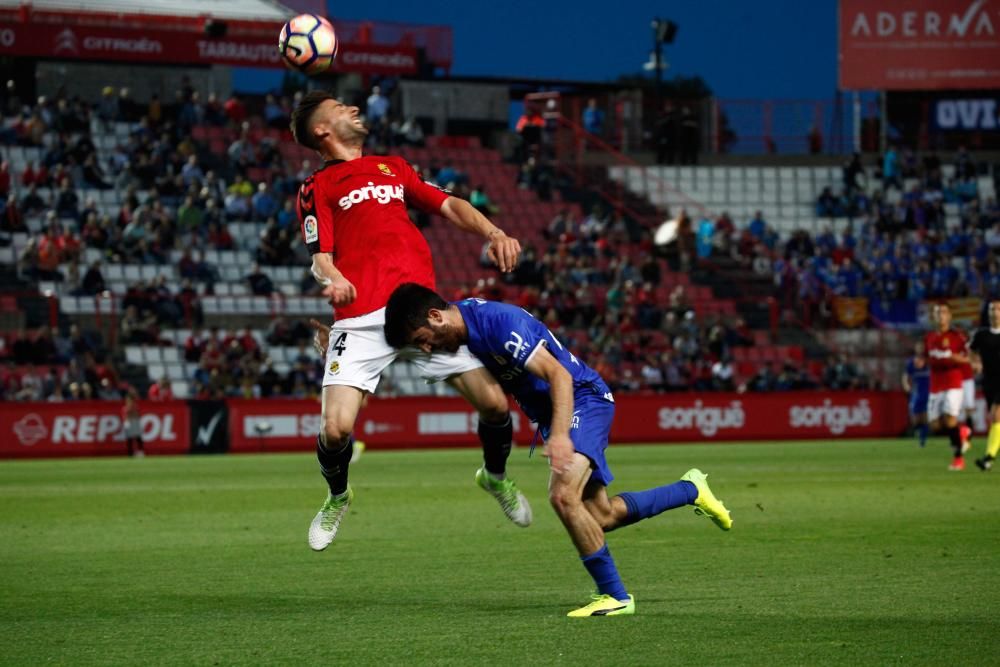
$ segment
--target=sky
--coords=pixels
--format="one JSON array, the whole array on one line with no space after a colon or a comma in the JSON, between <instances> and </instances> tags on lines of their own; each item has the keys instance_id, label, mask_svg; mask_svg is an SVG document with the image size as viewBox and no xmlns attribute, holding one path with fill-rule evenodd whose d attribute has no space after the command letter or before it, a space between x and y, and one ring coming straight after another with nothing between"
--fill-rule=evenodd
<instances>
[{"instance_id":1,"label":"sky","mask_svg":"<svg viewBox=\"0 0 1000 667\"><path fill-rule=\"evenodd\" d=\"M337 18L452 26L455 53L452 74L465 76L534 77L592 81L612 81L622 74L639 73L652 48L651 20L657 16L675 21L679 28L674 44L665 47L665 56L670 65L664 77L701 75L718 97L733 99L831 99L836 89L837 0L764 0L753 2L733 0L656 2L573 0L516 0L448 2L437 0L381 0L352 4L328 2L328 15L335 23Z\"/></svg>"}]
</instances>

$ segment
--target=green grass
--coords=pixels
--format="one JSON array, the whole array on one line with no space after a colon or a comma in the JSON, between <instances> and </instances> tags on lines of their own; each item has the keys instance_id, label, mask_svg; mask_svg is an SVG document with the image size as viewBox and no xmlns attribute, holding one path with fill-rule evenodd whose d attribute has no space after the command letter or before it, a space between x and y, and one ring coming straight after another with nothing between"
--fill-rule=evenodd
<instances>
[{"instance_id":1,"label":"green grass","mask_svg":"<svg viewBox=\"0 0 1000 667\"><path fill-rule=\"evenodd\" d=\"M709 472L713 488L734 513L734 530L726 534L685 507L611 534L609 542L626 584L637 600L637 616L574 620L563 614L586 601L591 583L545 499L545 463L516 449L509 468L534 505L535 525L523 531L506 522L492 500L473 485L477 451L372 452L351 471L357 498L336 542L325 553L311 553L306 544L306 529L325 492L311 455L279 455L0 462L0 664L376 664L867 665L980 665L1000 662L1000 473L948 473L948 449L940 441L921 451L910 440L689 446L612 446L610 462L617 479L611 491L636 490L672 481L693 465Z\"/></svg>"}]
</instances>

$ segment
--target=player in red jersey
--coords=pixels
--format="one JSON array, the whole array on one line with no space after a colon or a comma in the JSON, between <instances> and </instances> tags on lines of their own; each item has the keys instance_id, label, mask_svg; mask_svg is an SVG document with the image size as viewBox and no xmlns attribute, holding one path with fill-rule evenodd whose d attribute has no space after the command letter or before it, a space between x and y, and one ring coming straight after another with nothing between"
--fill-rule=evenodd
<instances>
[{"instance_id":1,"label":"player in red jersey","mask_svg":"<svg viewBox=\"0 0 1000 667\"><path fill-rule=\"evenodd\" d=\"M930 398L928 406L928 420L935 431L947 433L955 456L949 470L959 471L964 469L964 453L969 448L968 435L962 431L968 428L958 422L963 407L962 366L969 363L966 336L960 331L951 328L952 315L949 307L945 302L934 306L933 315L938 330L927 333L924 339L926 356L931 373L930 382Z\"/></svg>"},{"instance_id":2,"label":"player in red jersey","mask_svg":"<svg viewBox=\"0 0 1000 667\"><path fill-rule=\"evenodd\" d=\"M500 230L470 204L422 181L401 157L361 155L367 130L356 107L344 104L325 91L312 91L304 96L292 113L291 126L296 142L318 152L325 164L301 185L298 201L302 238L312 254L312 273L335 308L335 325L316 331L326 350L322 400L322 428L317 439L317 457L330 494L310 526L309 543L314 550L324 550L335 537L353 496L347 479L353 447L353 427L365 396L375 390L382 372L398 355L411 360L428 381L445 380L470 402L479 413L479 434L484 454L484 473L475 476L481 487L497 499L508 518L523 527L530 523L531 511L524 497L504 472L512 441L512 424L506 397L500 385L466 348L452 354L426 354L415 348L397 352L384 340L384 307L395 288L408 281L435 288L434 270L429 245L407 215L408 204L442 216L457 227L490 241L489 256L504 273L514 269L520 252L520 243Z\"/></svg>"}]
</instances>

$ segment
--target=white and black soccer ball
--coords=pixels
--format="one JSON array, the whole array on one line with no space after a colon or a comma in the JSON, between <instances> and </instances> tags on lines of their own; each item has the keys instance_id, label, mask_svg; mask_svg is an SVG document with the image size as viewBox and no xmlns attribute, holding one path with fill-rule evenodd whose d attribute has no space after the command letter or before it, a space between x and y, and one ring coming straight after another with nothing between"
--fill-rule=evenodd
<instances>
[{"instance_id":1,"label":"white and black soccer ball","mask_svg":"<svg viewBox=\"0 0 1000 667\"><path fill-rule=\"evenodd\" d=\"M330 68L336 58L338 47L338 42L333 25L323 17L312 14L301 14L291 19L283 26L279 36L278 52L286 66L309 75L317 74Z\"/></svg>"}]
</instances>

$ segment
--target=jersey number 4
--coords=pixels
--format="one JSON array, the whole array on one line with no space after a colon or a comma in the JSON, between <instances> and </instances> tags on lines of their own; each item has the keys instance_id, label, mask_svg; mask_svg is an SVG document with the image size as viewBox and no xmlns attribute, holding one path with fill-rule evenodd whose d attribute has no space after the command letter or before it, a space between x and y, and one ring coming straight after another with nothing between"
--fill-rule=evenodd
<instances>
[{"instance_id":1,"label":"jersey number 4","mask_svg":"<svg viewBox=\"0 0 1000 667\"><path fill-rule=\"evenodd\" d=\"M343 353L346 349L346 343L347 333L340 333L334 342L333 349L337 350L338 356L342 356Z\"/></svg>"}]
</instances>

